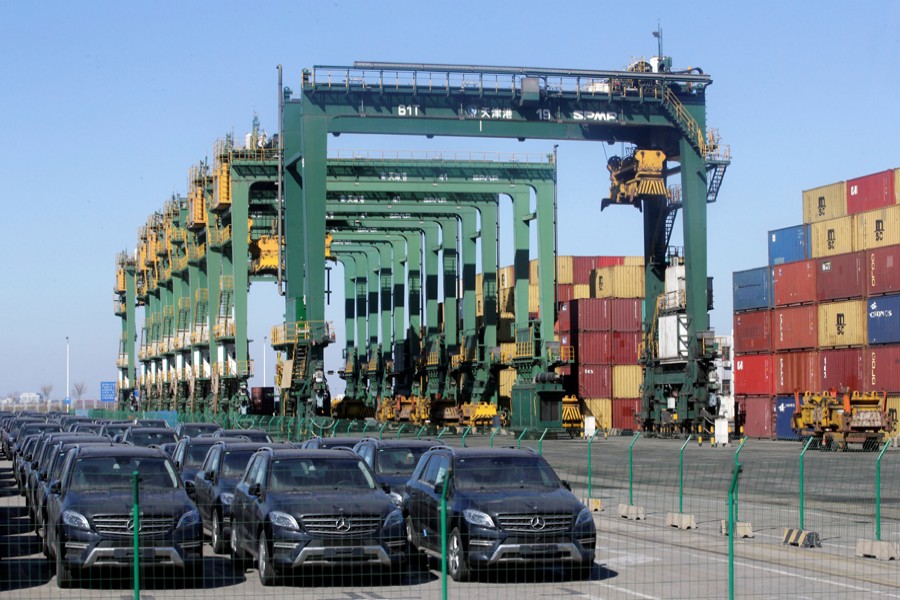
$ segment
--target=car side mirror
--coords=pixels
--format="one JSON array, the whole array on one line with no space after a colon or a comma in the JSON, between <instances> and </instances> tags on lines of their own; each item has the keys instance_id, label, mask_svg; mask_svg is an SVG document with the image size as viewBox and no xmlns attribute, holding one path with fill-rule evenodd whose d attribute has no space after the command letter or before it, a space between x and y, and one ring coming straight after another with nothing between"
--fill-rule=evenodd
<instances>
[{"instance_id":1,"label":"car side mirror","mask_svg":"<svg viewBox=\"0 0 900 600\"><path fill-rule=\"evenodd\" d=\"M37 462L36 460L31 462L31 468L33 469L37 469L39 465L38 464L38 460Z\"/></svg>"},{"instance_id":2,"label":"car side mirror","mask_svg":"<svg viewBox=\"0 0 900 600\"><path fill-rule=\"evenodd\" d=\"M203 475L203 479L207 481L213 481L214 479L214 472L211 470L207 470L209 471L204 471Z\"/></svg>"},{"instance_id":3,"label":"car side mirror","mask_svg":"<svg viewBox=\"0 0 900 600\"><path fill-rule=\"evenodd\" d=\"M61 483L59 480L55 480L50 483L49 490L50 494L57 495L61 494Z\"/></svg>"},{"instance_id":4,"label":"car side mirror","mask_svg":"<svg viewBox=\"0 0 900 600\"><path fill-rule=\"evenodd\" d=\"M40 481L46 481L48 477L47 473L45 472L40 472L38 475L39 482Z\"/></svg>"},{"instance_id":5,"label":"car side mirror","mask_svg":"<svg viewBox=\"0 0 900 600\"><path fill-rule=\"evenodd\" d=\"M260 483L256 483L249 487L249 493L253 496L258 497L262 496L262 488Z\"/></svg>"},{"instance_id":6,"label":"car side mirror","mask_svg":"<svg viewBox=\"0 0 900 600\"><path fill-rule=\"evenodd\" d=\"M174 463L176 470L181 470L181 462L177 460L175 460Z\"/></svg>"},{"instance_id":7,"label":"car side mirror","mask_svg":"<svg viewBox=\"0 0 900 600\"><path fill-rule=\"evenodd\" d=\"M561 481L563 488L564 486L567 490L572 491L572 489L569 481L565 480L563 480Z\"/></svg>"},{"instance_id":8,"label":"car side mirror","mask_svg":"<svg viewBox=\"0 0 900 600\"><path fill-rule=\"evenodd\" d=\"M437 494L443 494L444 489L445 485L444 482L439 482L435 484L434 488L434 492Z\"/></svg>"},{"instance_id":9,"label":"car side mirror","mask_svg":"<svg viewBox=\"0 0 900 600\"><path fill-rule=\"evenodd\" d=\"M385 493L386 493L390 494L391 490L390 486L388 483L384 482L381 485L381 487Z\"/></svg>"}]
</instances>

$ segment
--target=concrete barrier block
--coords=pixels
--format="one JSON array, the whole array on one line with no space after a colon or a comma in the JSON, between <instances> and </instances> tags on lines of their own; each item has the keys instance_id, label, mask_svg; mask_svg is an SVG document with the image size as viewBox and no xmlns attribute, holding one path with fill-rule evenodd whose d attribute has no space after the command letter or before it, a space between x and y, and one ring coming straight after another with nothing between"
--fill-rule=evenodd
<instances>
[{"instance_id":1,"label":"concrete barrier block","mask_svg":"<svg viewBox=\"0 0 900 600\"><path fill-rule=\"evenodd\" d=\"M874 558L881 561L900 560L900 550L896 544L884 541L868 540L861 539L857 541L856 553L856 557Z\"/></svg>"},{"instance_id":2,"label":"concrete barrier block","mask_svg":"<svg viewBox=\"0 0 900 600\"><path fill-rule=\"evenodd\" d=\"M667 513L665 522L667 527L673 527L685 530L692 529L696 529L697 527L696 521L694 515L678 513L673 513Z\"/></svg>"},{"instance_id":3,"label":"concrete barrier block","mask_svg":"<svg viewBox=\"0 0 900 600\"><path fill-rule=\"evenodd\" d=\"M788 545L805 548L821 548L821 543L820 538L817 532L802 530L803 529L784 528L783 544Z\"/></svg>"},{"instance_id":4,"label":"concrete barrier block","mask_svg":"<svg viewBox=\"0 0 900 600\"><path fill-rule=\"evenodd\" d=\"M645 507L625 504L620 504L618 508L620 517L630 520L645 520L645 515L644 508Z\"/></svg>"},{"instance_id":5,"label":"concrete barrier block","mask_svg":"<svg viewBox=\"0 0 900 600\"><path fill-rule=\"evenodd\" d=\"M749 522L735 522L735 538L753 538L754 534L752 528L752 524ZM721 520L721 533L726 536L729 535L728 524L728 520Z\"/></svg>"},{"instance_id":6,"label":"concrete barrier block","mask_svg":"<svg viewBox=\"0 0 900 600\"><path fill-rule=\"evenodd\" d=\"M603 504L601 499L594 498L590 498L582 497L581 502L592 512L603 512Z\"/></svg>"}]
</instances>

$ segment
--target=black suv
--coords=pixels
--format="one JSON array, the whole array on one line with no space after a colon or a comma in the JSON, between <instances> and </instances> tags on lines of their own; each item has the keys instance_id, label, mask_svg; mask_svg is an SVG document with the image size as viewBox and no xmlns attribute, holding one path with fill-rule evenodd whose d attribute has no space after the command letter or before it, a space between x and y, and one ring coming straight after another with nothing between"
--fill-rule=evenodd
<instances>
[{"instance_id":1,"label":"black suv","mask_svg":"<svg viewBox=\"0 0 900 600\"><path fill-rule=\"evenodd\" d=\"M146 447L153 446L161 446L166 443L173 443L177 441L174 431L170 428L133 426L126 430L121 438L121 442L129 445Z\"/></svg>"},{"instance_id":2,"label":"black suv","mask_svg":"<svg viewBox=\"0 0 900 600\"><path fill-rule=\"evenodd\" d=\"M230 438L214 438L215 445L209 450L192 483L194 498L203 520L204 528L210 531L213 552L225 553L231 532L228 526L232 516L231 512L235 487L243 475L247 465L254 454L263 447L274 448L291 448L289 444L241 441ZM199 438L204 441L209 438Z\"/></svg>"},{"instance_id":3,"label":"black suv","mask_svg":"<svg viewBox=\"0 0 900 600\"><path fill-rule=\"evenodd\" d=\"M200 515L187 495L171 461L160 449L123 446L90 446L76 446L67 453L59 482L53 481L47 503L46 543L56 562L57 585L62 588L72 586L76 569L98 566L131 566L134 560L133 539L134 533L132 472L138 471L140 478L140 504L141 514L139 528L140 558L142 566L171 565L192 571L200 564L203 538Z\"/></svg>"},{"instance_id":4,"label":"black suv","mask_svg":"<svg viewBox=\"0 0 900 600\"><path fill-rule=\"evenodd\" d=\"M212 434L221 429L221 426L213 422L199 422L193 423L184 422L176 424L175 433L179 440L184 437L195 437L201 434Z\"/></svg>"},{"instance_id":5,"label":"black suv","mask_svg":"<svg viewBox=\"0 0 900 600\"><path fill-rule=\"evenodd\" d=\"M219 438L243 436L254 442L265 442L270 443L274 441L265 431L257 429L219 429L213 433L213 437Z\"/></svg>"},{"instance_id":6,"label":"black suv","mask_svg":"<svg viewBox=\"0 0 900 600\"><path fill-rule=\"evenodd\" d=\"M314 437L305 441L301 446L302 449L328 449L345 448L352 449L359 443L368 438L354 437Z\"/></svg>"},{"instance_id":7,"label":"black suv","mask_svg":"<svg viewBox=\"0 0 900 600\"><path fill-rule=\"evenodd\" d=\"M405 439L397 440L381 440L372 438L362 440L354 446L353 450L362 457L375 473L380 484L386 484L390 488L392 496L396 494L395 500L401 498L404 493L408 481L418 463L420 457L427 451L441 444L432 440Z\"/></svg>"},{"instance_id":8,"label":"black suv","mask_svg":"<svg viewBox=\"0 0 900 600\"><path fill-rule=\"evenodd\" d=\"M203 437L199 438L183 437L176 444L170 456L173 460L189 495L193 498L195 476L203 464L209 449L217 443L227 440L234 441L250 441L245 438L221 438Z\"/></svg>"},{"instance_id":9,"label":"black suv","mask_svg":"<svg viewBox=\"0 0 900 600\"><path fill-rule=\"evenodd\" d=\"M232 558L238 565L248 553L256 558L260 581L264 585L272 585L280 572L295 567L318 565L398 567L406 562L407 555L402 513L378 485L371 470L359 456L349 450L280 450L262 449L254 455L234 493L231 542Z\"/></svg>"},{"instance_id":10,"label":"black suv","mask_svg":"<svg viewBox=\"0 0 900 600\"><path fill-rule=\"evenodd\" d=\"M559 564L567 566L571 574L579 578L589 575L593 565L596 540L596 530L592 515L574 496L543 457L527 449L445 448L432 449L422 456L407 486L407 530L411 543L428 554L439 557L441 552L441 496L446 485L448 571L455 581L468 580L472 569L507 564Z\"/></svg>"}]
</instances>

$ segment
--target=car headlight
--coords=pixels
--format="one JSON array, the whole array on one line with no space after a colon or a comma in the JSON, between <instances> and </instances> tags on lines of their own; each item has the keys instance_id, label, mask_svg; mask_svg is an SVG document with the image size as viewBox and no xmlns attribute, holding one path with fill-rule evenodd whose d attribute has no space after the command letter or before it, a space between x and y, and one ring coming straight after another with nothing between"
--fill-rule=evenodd
<instances>
[{"instance_id":1,"label":"car headlight","mask_svg":"<svg viewBox=\"0 0 900 600\"><path fill-rule=\"evenodd\" d=\"M284 528L289 529L299 530L299 526L295 518L292 516L282 512L274 511L270 513L270 519L273 525Z\"/></svg>"},{"instance_id":2,"label":"car headlight","mask_svg":"<svg viewBox=\"0 0 900 600\"><path fill-rule=\"evenodd\" d=\"M401 495L395 492L389 492L389 496L394 505L401 508L403 504L403 500Z\"/></svg>"},{"instance_id":3,"label":"car headlight","mask_svg":"<svg viewBox=\"0 0 900 600\"><path fill-rule=\"evenodd\" d=\"M491 529L495 528L494 522L490 516L483 512L471 509L467 509L463 511L463 515L466 521L470 524L481 527Z\"/></svg>"},{"instance_id":4,"label":"car headlight","mask_svg":"<svg viewBox=\"0 0 900 600\"><path fill-rule=\"evenodd\" d=\"M233 493L229 493L225 492L227 493L222 493L220 496L221 502L226 505L231 505L233 502L234 498L234 494Z\"/></svg>"},{"instance_id":5,"label":"car headlight","mask_svg":"<svg viewBox=\"0 0 900 600\"><path fill-rule=\"evenodd\" d=\"M64 524L76 528L86 530L90 530L90 526L85 516L73 511L67 510L63 512L62 519Z\"/></svg>"},{"instance_id":6,"label":"car headlight","mask_svg":"<svg viewBox=\"0 0 900 600\"><path fill-rule=\"evenodd\" d=\"M388 528L399 525L402 525L404 520L402 512L399 510L393 510L386 518L383 527Z\"/></svg>"},{"instance_id":7,"label":"car headlight","mask_svg":"<svg viewBox=\"0 0 900 600\"><path fill-rule=\"evenodd\" d=\"M587 523L593 523L593 518L592 514L586 507L580 511L575 521L575 527Z\"/></svg>"},{"instance_id":8,"label":"car headlight","mask_svg":"<svg viewBox=\"0 0 900 600\"><path fill-rule=\"evenodd\" d=\"M196 509L192 509L182 515L178 522L177 527L178 528L186 527L198 524L202 521L201 520L199 513Z\"/></svg>"}]
</instances>

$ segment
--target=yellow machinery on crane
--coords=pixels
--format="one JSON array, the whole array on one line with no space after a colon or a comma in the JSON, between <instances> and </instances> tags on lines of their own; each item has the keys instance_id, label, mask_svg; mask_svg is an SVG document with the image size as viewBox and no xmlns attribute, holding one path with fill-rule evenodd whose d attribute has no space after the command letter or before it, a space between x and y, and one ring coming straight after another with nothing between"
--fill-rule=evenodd
<instances>
[{"instance_id":1,"label":"yellow machinery on crane","mask_svg":"<svg viewBox=\"0 0 900 600\"><path fill-rule=\"evenodd\" d=\"M799 391L795 392L796 408L792 420L792 428L803 437L819 437L822 448L838 448L846 451L848 444L862 444L863 448L868 450L878 448L885 437L893 431L896 425L896 413L886 411L886 393L880 392L861 393L857 391L840 393L833 389L822 393L813 393L807 392L801 396Z\"/></svg>"}]
</instances>

